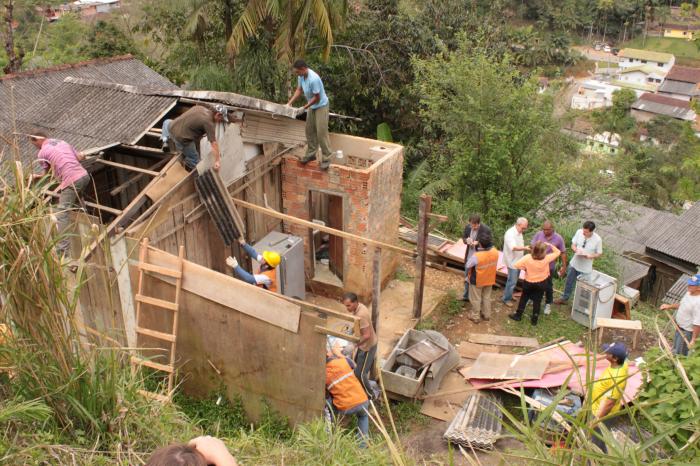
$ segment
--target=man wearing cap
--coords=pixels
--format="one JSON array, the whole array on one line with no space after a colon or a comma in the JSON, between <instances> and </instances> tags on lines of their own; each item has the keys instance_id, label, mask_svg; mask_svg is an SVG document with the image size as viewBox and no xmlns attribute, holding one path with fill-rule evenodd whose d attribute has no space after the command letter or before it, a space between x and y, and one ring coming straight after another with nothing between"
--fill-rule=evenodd
<instances>
[{"instance_id":1,"label":"man wearing cap","mask_svg":"<svg viewBox=\"0 0 700 466\"><path fill-rule=\"evenodd\" d=\"M317 73L310 69L304 60L296 60L292 68L297 77L297 87L294 93L286 105L291 106L303 93L308 102L302 107L306 114L306 125L305 130L307 141L307 152L301 162L305 164L315 159L320 145L321 152L320 169L327 170L330 164L331 150L328 130L329 112L329 100L326 94L322 80Z\"/></svg>"},{"instance_id":2,"label":"man wearing cap","mask_svg":"<svg viewBox=\"0 0 700 466\"><path fill-rule=\"evenodd\" d=\"M597 446L604 452L608 451L602 438L599 423L606 423L603 418L620 410L622 406L624 392L628 378L627 349L623 342L615 342L610 344L604 345L602 349L610 366L606 368L602 375L594 381L591 393L591 409L594 420L593 425L595 434L592 441Z\"/></svg>"},{"instance_id":3,"label":"man wearing cap","mask_svg":"<svg viewBox=\"0 0 700 466\"><path fill-rule=\"evenodd\" d=\"M229 256L226 260L226 264L232 268L236 276L247 283L252 284L273 292L277 292L276 275L276 267L281 263L281 257L277 252L271 251L264 251L261 255L241 238L239 243L248 255L260 263L260 269L258 274L251 274L241 267L235 257Z\"/></svg>"},{"instance_id":4,"label":"man wearing cap","mask_svg":"<svg viewBox=\"0 0 700 466\"><path fill-rule=\"evenodd\" d=\"M677 309L674 318L677 327L674 338L673 349L674 354L688 356L689 348L694 347L700 331L700 274L696 274L687 280L688 289L680 303L670 304L664 304L660 306L661 310Z\"/></svg>"},{"instance_id":5,"label":"man wearing cap","mask_svg":"<svg viewBox=\"0 0 700 466\"><path fill-rule=\"evenodd\" d=\"M60 183L57 190L60 194L59 196L58 211L56 212L57 226L59 234L64 233L69 223L70 210L77 207L80 194L90 182L90 176L80 163L85 157L76 151L71 145L64 141L56 139L49 139L46 133L36 130L30 136L31 143L38 149L37 159L42 168L42 173L33 175L34 179L44 177L51 169L53 175ZM60 258L65 255L70 245L70 238L64 237L57 243L56 251Z\"/></svg>"},{"instance_id":6,"label":"man wearing cap","mask_svg":"<svg viewBox=\"0 0 700 466\"><path fill-rule=\"evenodd\" d=\"M195 168L201 158L199 152L199 142L205 134L211 145L214 156L214 170L219 171L221 160L219 146L216 138L215 123L223 122L229 123L228 110L220 103L211 108L200 105L194 106L173 120L169 119L164 121L161 138L163 143L163 151L167 152L171 149L168 143L172 142L178 152L182 153L186 169L190 171Z\"/></svg>"}]
</instances>

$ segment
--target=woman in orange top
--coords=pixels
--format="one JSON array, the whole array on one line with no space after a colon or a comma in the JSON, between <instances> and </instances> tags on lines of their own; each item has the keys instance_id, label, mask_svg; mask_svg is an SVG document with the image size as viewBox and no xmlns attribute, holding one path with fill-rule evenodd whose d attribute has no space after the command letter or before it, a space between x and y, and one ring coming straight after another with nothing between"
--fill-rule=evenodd
<instances>
[{"instance_id":1,"label":"woman in orange top","mask_svg":"<svg viewBox=\"0 0 700 466\"><path fill-rule=\"evenodd\" d=\"M537 242L533 248L532 253L525 256L514 264L514 268L525 271L526 274L523 287L523 291L516 312L508 316L513 320L520 321L528 301L532 298L533 304L533 310L531 320L531 325L537 325L538 318L542 299L547 287L547 280L550 274L550 269L549 264L557 259L562 252L549 242ZM546 252L548 246L552 248L552 252L546 255Z\"/></svg>"}]
</instances>

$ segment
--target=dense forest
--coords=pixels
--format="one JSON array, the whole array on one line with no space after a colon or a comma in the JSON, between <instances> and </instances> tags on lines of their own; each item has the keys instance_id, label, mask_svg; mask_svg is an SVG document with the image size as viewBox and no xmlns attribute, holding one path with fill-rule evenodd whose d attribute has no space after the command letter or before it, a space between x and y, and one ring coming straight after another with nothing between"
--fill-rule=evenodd
<instances>
[{"instance_id":1,"label":"dense forest","mask_svg":"<svg viewBox=\"0 0 700 466\"><path fill-rule=\"evenodd\" d=\"M446 229L456 234L470 211L481 212L486 221L500 229L522 214L541 215L545 205L554 217L567 217L582 199L620 197L658 208L675 209L700 195L700 147L689 126L675 121L656 120L643 128L629 117L630 99L620 95L613 108L587 115L554 111L567 86L565 78L590 69L590 63L572 46L597 40L618 42L647 34L652 25L668 20L672 8L683 2L661 0L449 0L401 1L224 0L130 1L109 17L88 23L71 14L47 25L40 12L46 1L14 2L14 54L21 56L21 70L95 58L132 53L179 85L195 89L231 91L279 102L286 101L292 86L291 62L303 56L324 79L333 112L362 119L332 121L336 130L397 141L406 146L404 209L408 217L415 215L417 194L424 191L434 195L434 208L451 217ZM597 130L622 133L625 152L614 160L582 160L577 143L559 129L580 118L590 120ZM538 93L538 78L545 76L553 82L549 93ZM660 145L639 142L640 130L649 133ZM694 5L682 3L691 15Z\"/></svg>"}]
</instances>

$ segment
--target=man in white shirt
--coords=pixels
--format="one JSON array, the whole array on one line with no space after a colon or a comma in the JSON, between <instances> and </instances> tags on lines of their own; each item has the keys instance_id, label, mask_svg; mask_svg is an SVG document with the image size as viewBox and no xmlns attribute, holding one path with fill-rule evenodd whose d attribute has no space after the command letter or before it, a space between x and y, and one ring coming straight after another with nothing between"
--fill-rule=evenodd
<instances>
[{"instance_id":1,"label":"man in white shirt","mask_svg":"<svg viewBox=\"0 0 700 466\"><path fill-rule=\"evenodd\" d=\"M529 251L530 247L524 245L523 233L528 227L528 220L521 216L512 227L506 231L504 236L503 257L503 261L508 270L508 275L503 297L503 303L509 307L513 307L513 293L520 273L519 269L514 268L514 264L523 257L525 251Z\"/></svg>"},{"instance_id":2,"label":"man in white shirt","mask_svg":"<svg viewBox=\"0 0 700 466\"><path fill-rule=\"evenodd\" d=\"M688 356L689 348L693 348L700 333L700 273L687 280L688 290L680 302L675 304L665 304L660 306L660 310L677 309L674 319L677 326L674 338L673 349L674 354Z\"/></svg>"},{"instance_id":3,"label":"man in white shirt","mask_svg":"<svg viewBox=\"0 0 700 466\"><path fill-rule=\"evenodd\" d=\"M575 287L578 276L590 274L593 270L593 261L602 255L603 251L601 237L594 231L596 227L594 222L587 221L583 223L582 229L578 229L572 240L571 245L574 255L569 264L567 271L567 276L564 293L562 297L554 301L555 304L565 304L568 300Z\"/></svg>"}]
</instances>

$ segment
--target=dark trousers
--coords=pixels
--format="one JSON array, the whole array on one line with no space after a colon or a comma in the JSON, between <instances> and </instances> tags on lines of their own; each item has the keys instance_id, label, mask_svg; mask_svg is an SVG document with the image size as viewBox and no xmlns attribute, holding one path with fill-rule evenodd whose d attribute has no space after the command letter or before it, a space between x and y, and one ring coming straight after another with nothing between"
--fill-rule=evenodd
<instances>
[{"instance_id":1,"label":"dark trousers","mask_svg":"<svg viewBox=\"0 0 700 466\"><path fill-rule=\"evenodd\" d=\"M368 394L371 394L369 382L370 378L370 374L376 358L377 344L369 349L369 351L364 351L358 348L355 357L356 366L354 370L355 375L361 383Z\"/></svg>"},{"instance_id":2,"label":"dark trousers","mask_svg":"<svg viewBox=\"0 0 700 466\"><path fill-rule=\"evenodd\" d=\"M602 432L599 425L593 428L592 443L598 447L603 453L607 453L607 448L605 443L602 437ZM610 418L612 419L608 419L601 421L609 430L611 426L615 425L615 418Z\"/></svg>"},{"instance_id":3,"label":"dark trousers","mask_svg":"<svg viewBox=\"0 0 700 466\"><path fill-rule=\"evenodd\" d=\"M550 306L553 302L553 279L551 274L550 274L546 281L545 300L545 304L550 304Z\"/></svg>"},{"instance_id":4,"label":"dark trousers","mask_svg":"<svg viewBox=\"0 0 700 466\"><path fill-rule=\"evenodd\" d=\"M516 314L521 317L529 300L533 302L532 322L536 324L540 312L541 302L547 287L547 280L535 283L524 281L523 288L523 292L520 299L516 313Z\"/></svg>"}]
</instances>

